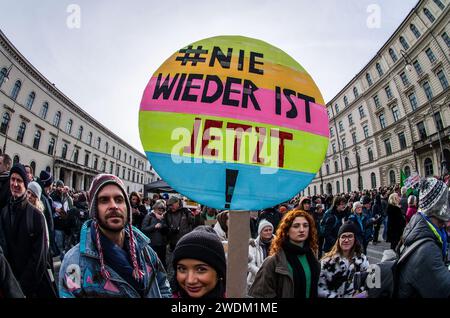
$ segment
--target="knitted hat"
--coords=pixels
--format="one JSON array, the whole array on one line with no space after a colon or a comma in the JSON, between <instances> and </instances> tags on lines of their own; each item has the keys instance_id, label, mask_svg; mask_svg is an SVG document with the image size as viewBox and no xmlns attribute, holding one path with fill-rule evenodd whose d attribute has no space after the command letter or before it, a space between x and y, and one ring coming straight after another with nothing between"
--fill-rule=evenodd
<instances>
[{"instance_id":1,"label":"knitted hat","mask_svg":"<svg viewBox=\"0 0 450 318\"><path fill-rule=\"evenodd\" d=\"M16 173L20 175L24 182L25 188L28 188L28 184L29 182L28 178L24 165L20 164L22 163L17 163L11 168L10 172L10 176L14 173Z\"/></svg>"},{"instance_id":2,"label":"knitted hat","mask_svg":"<svg viewBox=\"0 0 450 318\"><path fill-rule=\"evenodd\" d=\"M338 238L344 233L350 232L354 234L356 236L358 229L354 223L350 221L346 221L339 229L338 234Z\"/></svg>"},{"instance_id":3,"label":"knitted hat","mask_svg":"<svg viewBox=\"0 0 450 318\"><path fill-rule=\"evenodd\" d=\"M175 269L179 260L186 259L194 259L202 261L209 265L215 269L219 278L223 278L225 283L226 277L226 261L225 252L222 243L217 235L203 230L196 230L198 231L193 231L183 236L178 242L173 252L173 266Z\"/></svg>"},{"instance_id":4,"label":"knitted hat","mask_svg":"<svg viewBox=\"0 0 450 318\"><path fill-rule=\"evenodd\" d=\"M127 208L129 235L129 249L133 267L133 277L137 280L142 279L144 274L140 269L137 261L135 244L132 222L131 205L123 183L119 178L114 175L108 174L99 174L93 180L89 191L90 207L89 205L90 217L94 220L96 235L96 244L100 259L101 269L101 273L104 279L109 280L111 275L106 269L104 261L103 250L101 246L99 234L100 232L98 221L98 217L97 198L98 194L103 187L110 184L116 185L122 191Z\"/></svg>"},{"instance_id":5,"label":"knitted hat","mask_svg":"<svg viewBox=\"0 0 450 318\"><path fill-rule=\"evenodd\" d=\"M51 186L51 185L53 182L53 178L51 175L51 174L44 170L43 169L40 173L39 179L41 183L44 188Z\"/></svg>"},{"instance_id":6,"label":"knitted hat","mask_svg":"<svg viewBox=\"0 0 450 318\"><path fill-rule=\"evenodd\" d=\"M36 197L40 199L41 197L42 191L41 187L37 182L33 181L29 183L27 189L34 193L36 196Z\"/></svg>"},{"instance_id":7,"label":"knitted hat","mask_svg":"<svg viewBox=\"0 0 450 318\"><path fill-rule=\"evenodd\" d=\"M258 229L258 235L262 232L264 228L269 226L270 227L272 228L272 231L274 231L274 227L273 226L270 222L265 219L263 219L259 222Z\"/></svg>"},{"instance_id":8,"label":"knitted hat","mask_svg":"<svg viewBox=\"0 0 450 318\"><path fill-rule=\"evenodd\" d=\"M371 201L369 197L367 196L363 196L360 201L363 205L371 203Z\"/></svg>"},{"instance_id":9,"label":"knitted hat","mask_svg":"<svg viewBox=\"0 0 450 318\"><path fill-rule=\"evenodd\" d=\"M56 188L57 187L61 186L64 187L64 182L61 180L57 180L56 184Z\"/></svg>"},{"instance_id":10,"label":"knitted hat","mask_svg":"<svg viewBox=\"0 0 450 318\"><path fill-rule=\"evenodd\" d=\"M420 191L419 198L419 211L423 213L429 217L433 216L443 221L447 222L450 218L450 195L449 190L445 183L435 178L425 178L421 180L419 187Z\"/></svg>"}]
</instances>

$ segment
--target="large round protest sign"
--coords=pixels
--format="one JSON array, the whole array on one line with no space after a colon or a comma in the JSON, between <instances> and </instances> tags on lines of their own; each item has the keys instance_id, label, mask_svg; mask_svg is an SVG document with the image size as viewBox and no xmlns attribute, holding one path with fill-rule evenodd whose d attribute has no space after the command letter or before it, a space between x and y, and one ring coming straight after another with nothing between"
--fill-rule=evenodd
<instances>
[{"instance_id":1,"label":"large round protest sign","mask_svg":"<svg viewBox=\"0 0 450 318\"><path fill-rule=\"evenodd\" d=\"M198 41L181 49L166 60L152 76L144 92L140 107L139 122L141 140L148 159L158 174L176 191L202 204L219 209L254 210L270 207L290 199L305 188L317 173L324 159L328 145L328 118L322 95L311 77L301 65L283 51L263 41L239 36L219 36Z\"/></svg>"}]
</instances>

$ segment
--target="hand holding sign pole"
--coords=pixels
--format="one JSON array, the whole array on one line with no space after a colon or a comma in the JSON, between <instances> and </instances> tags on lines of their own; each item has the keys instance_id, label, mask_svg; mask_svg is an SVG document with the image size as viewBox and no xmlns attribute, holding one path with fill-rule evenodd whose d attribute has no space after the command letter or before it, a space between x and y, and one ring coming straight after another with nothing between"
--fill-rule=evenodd
<instances>
[{"instance_id":1,"label":"hand holding sign pole","mask_svg":"<svg viewBox=\"0 0 450 318\"><path fill-rule=\"evenodd\" d=\"M309 184L321 166L328 147L328 118L321 93L310 76L303 67L283 51L262 41L238 36L219 36L198 41L180 50L167 59L152 76L144 92L140 108L139 125L142 144L149 160L160 176L177 191L193 200L213 208L248 211L264 209L289 200Z\"/></svg>"}]
</instances>

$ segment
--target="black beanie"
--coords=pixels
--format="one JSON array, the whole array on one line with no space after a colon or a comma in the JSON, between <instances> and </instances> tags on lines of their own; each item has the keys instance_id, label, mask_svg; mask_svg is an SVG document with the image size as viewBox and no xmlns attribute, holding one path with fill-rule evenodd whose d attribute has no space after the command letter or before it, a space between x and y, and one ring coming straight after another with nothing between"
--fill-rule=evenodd
<instances>
[{"instance_id":1,"label":"black beanie","mask_svg":"<svg viewBox=\"0 0 450 318\"><path fill-rule=\"evenodd\" d=\"M226 261L225 252L222 243L216 234L201 230L197 231L193 231L183 236L178 242L173 252L173 266L175 270L179 260L186 259L194 259L202 261L209 265L215 269L219 278L223 278L224 282L226 279Z\"/></svg>"},{"instance_id":2,"label":"black beanie","mask_svg":"<svg viewBox=\"0 0 450 318\"><path fill-rule=\"evenodd\" d=\"M338 234L338 238L344 233L349 232L353 233L356 237L358 230L358 229L354 223L350 221L346 221L339 229Z\"/></svg>"},{"instance_id":3,"label":"black beanie","mask_svg":"<svg viewBox=\"0 0 450 318\"><path fill-rule=\"evenodd\" d=\"M15 173L19 174L22 179L23 179L26 190L28 188L28 184L29 182L27 174L25 168L22 164L18 163L17 163L11 168L10 172L10 176L14 173Z\"/></svg>"}]
</instances>

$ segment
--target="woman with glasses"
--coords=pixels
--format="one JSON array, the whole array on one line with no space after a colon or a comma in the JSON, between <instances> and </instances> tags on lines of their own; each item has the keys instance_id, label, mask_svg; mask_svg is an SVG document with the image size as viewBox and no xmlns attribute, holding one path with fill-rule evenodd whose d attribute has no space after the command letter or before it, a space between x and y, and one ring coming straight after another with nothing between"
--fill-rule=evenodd
<instances>
[{"instance_id":1,"label":"woman with glasses","mask_svg":"<svg viewBox=\"0 0 450 318\"><path fill-rule=\"evenodd\" d=\"M350 298L355 296L356 292L353 285L353 278L356 272L366 271L369 265L367 258L362 252L362 246L356 238L358 230L355 224L350 221L346 221L340 228L338 234L338 238L331 251L324 256L321 261L321 270L318 288L318 296L324 298Z\"/></svg>"},{"instance_id":2,"label":"woman with glasses","mask_svg":"<svg viewBox=\"0 0 450 318\"><path fill-rule=\"evenodd\" d=\"M142 223L142 232L149 237L151 241L150 245L157 254L159 258L166 269L166 251L167 239L168 227L166 223L164 218L164 214L166 210L166 206L164 200L158 200L153 206L152 212L146 215Z\"/></svg>"}]
</instances>

